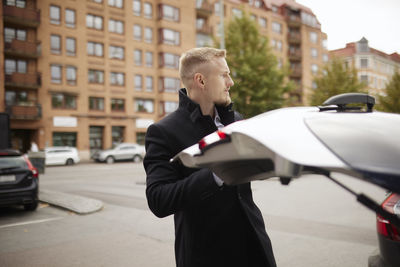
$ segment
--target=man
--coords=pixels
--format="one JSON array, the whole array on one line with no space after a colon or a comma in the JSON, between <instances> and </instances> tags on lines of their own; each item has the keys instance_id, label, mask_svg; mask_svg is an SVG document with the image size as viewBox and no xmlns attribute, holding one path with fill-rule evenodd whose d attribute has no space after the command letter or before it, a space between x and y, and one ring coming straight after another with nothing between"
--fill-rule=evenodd
<instances>
[{"instance_id":1,"label":"man","mask_svg":"<svg viewBox=\"0 0 400 267\"><path fill-rule=\"evenodd\" d=\"M237 186L227 186L207 168L197 169L188 168L178 163L171 163L170 159L183 149L196 143L203 137L217 130L217 128L231 123L241 118L238 114L233 112L229 91L234 84L230 76L230 71L225 59L225 50L210 48L194 48L183 54L180 60L180 78L185 87L179 91L179 108L165 118L149 127L146 136L146 155L144 159L144 165L147 175L146 195L149 207L156 216L163 217L174 214L175 230L175 253L177 267L250 266L276 266L270 241L266 233L261 213L253 201L250 183Z\"/></svg>"}]
</instances>

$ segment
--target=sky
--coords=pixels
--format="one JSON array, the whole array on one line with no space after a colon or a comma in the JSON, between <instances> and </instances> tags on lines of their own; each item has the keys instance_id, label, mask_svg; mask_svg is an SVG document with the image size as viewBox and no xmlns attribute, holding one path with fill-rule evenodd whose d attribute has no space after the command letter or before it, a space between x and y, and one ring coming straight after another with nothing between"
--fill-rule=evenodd
<instances>
[{"instance_id":1,"label":"sky","mask_svg":"<svg viewBox=\"0 0 400 267\"><path fill-rule=\"evenodd\" d=\"M389 54L396 52L400 54L400 0L297 0L295 1L311 9L321 24L321 28L328 36L328 49L331 50L345 47L347 43L359 41L364 36L369 42L369 46Z\"/></svg>"}]
</instances>

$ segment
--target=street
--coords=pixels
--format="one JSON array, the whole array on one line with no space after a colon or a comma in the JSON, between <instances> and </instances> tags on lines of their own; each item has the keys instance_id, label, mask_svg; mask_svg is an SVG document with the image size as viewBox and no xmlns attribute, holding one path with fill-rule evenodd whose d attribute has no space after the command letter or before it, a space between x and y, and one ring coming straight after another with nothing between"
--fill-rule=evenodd
<instances>
[{"instance_id":1,"label":"street","mask_svg":"<svg viewBox=\"0 0 400 267\"><path fill-rule=\"evenodd\" d=\"M141 266L145 267L166 266L175 266L174 255L174 233L172 216L162 219L155 217L148 209L145 197L145 174L141 163L124 162L112 164L83 163L72 166L47 167L45 173L40 176L40 188L82 196L104 201L104 209L88 215L81 215L42 203L36 212L26 212L16 207L0 208L0 266ZM350 267L367 266L368 257L378 248L375 223L375 214L357 203L354 197L327 179L320 176L307 176L293 181L287 186L282 186L277 179L252 183L254 198L263 213L267 230L272 242L277 263L279 267L300 266L346 266ZM365 192L379 202L383 200L385 191L363 182L340 175L335 175L357 192Z\"/></svg>"}]
</instances>

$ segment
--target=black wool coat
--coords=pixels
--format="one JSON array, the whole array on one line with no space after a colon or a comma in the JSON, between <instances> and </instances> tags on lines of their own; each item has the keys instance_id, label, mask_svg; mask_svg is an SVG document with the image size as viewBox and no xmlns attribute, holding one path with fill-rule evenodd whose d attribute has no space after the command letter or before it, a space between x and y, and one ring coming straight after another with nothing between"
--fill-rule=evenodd
<instances>
[{"instance_id":1,"label":"black wool coat","mask_svg":"<svg viewBox=\"0 0 400 267\"><path fill-rule=\"evenodd\" d=\"M179 163L171 163L170 159L183 149L196 143L205 136L217 130L213 120L210 116L203 116L199 105L188 98L185 89L180 89L179 94L179 105L178 109L157 123L153 124L148 128L146 136L146 155L143 163L147 174L146 187L146 194L149 207L154 214L159 217L164 217L174 214L175 230L175 248L176 266L181 267L197 267L228 266L232 267L259 266L276 266L270 240L266 233L263 219L260 211L253 200L250 183L237 186L225 186L219 187L214 180L212 172L206 168L200 169L188 168ZM238 119L230 107L216 107L222 122L226 126Z\"/></svg>"}]
</instances>

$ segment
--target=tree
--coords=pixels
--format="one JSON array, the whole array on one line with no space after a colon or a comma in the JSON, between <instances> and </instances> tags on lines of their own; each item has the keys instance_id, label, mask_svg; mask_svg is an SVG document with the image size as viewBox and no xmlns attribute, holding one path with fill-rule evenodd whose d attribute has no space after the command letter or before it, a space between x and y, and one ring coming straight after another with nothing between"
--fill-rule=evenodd
<instances>
[{"instance_id":1,"label":"tree","mask_svg":"<svg viewBox=\"0 0 400 267\"><path fill-rule=\"evenodd\" d=\"M338 94L354 92L359 93L366 93L366 84L359 81L357 76L357 72L354 67L350 68L345 66L343 61L338 58L333 58L329 63L324 66L322 71L320 71L318 75L314 80L316 87L313 91L311 98L311 105L320 105L326 100L330 97Z\"/></svg>"},{"instance_id":2,"label":"tree","mask_svg":"<svg viewBox=\"0 0 400 267\"><path fill-rule=\"evenodd\" d=\"M231 89L230 93L236 109L246 117L254 116L263 112L281 107L284 102L284 94L291 89L291 84L285 81L285 73L278 68L276 57L272 53L268 45L268 39L260 35L256 23L243 11L243 16L235 18L228 23L226 34L226 41L227 59L235 84Z\"/></svg>"},{"instance_id":3,"label":"tree","mask_svg":"<svg viewBox=\"0 0 400 267\"><path fill-rule=\"evenodd\" d=\"M393 75L391 80L389 84L386 85L385 92L387 94L378 96L379 102L378 108L384 111L395 113L400 113L400 73L397 69L394 75Z\"/></svg>"}]
</instances>

